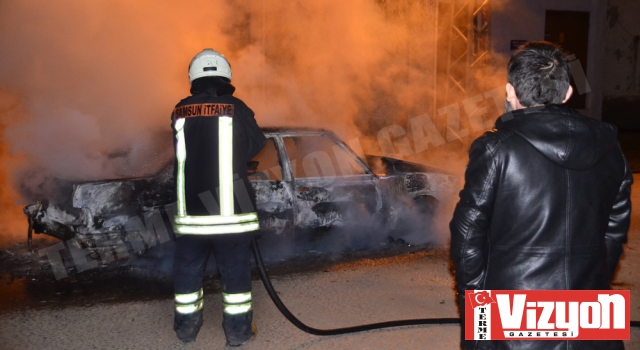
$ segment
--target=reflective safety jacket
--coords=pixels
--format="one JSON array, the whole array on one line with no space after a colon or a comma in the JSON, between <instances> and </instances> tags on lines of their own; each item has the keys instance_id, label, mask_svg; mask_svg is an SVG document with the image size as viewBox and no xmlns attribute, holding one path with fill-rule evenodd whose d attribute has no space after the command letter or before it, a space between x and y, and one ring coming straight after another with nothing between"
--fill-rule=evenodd
<instances>
[{"instance_id":1,"label":"reflective safety jacket","mask_svg":"<svg viewBox=\"0 0 640 350\"><path fill-rule=\"evenodd\" d=\"M259 230L259 225L256 209L255 194L247 177L247 163L266 145L266 139L256 123L253 112L245 103L229 94L220 96L206 92L201 92L184 99L177 104L172 114L173 127L176 140L175 144L176 160L175 172L177 201L176 234L196 234L203 235L243 233Z\"/></svg>"}]
</instances>

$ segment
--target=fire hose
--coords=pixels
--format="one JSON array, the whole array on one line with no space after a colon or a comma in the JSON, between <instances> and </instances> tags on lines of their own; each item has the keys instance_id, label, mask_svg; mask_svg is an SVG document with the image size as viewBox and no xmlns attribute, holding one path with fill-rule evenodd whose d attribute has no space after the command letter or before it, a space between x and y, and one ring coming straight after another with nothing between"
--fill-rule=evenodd
<instances>
[{"instance_id":1,"label":"fire hose","mask_svg":"<svg viewBox=\"0 0 640 350\"><path fill-rule=\"evenodd\" d=\"M307 333L320 336L327 336L361 332L378 329L407 326L423 325L461 324L461 318L431 318L400 320L383 322L333 329L319 329L306 325L290 312L277 294L271 282L266 270L257 241L256 236L252 240L252 248L258 272L265 287L270 297L280 312L294 325L301 330ZM630 327L640 328L640 321L630 321Z\"/></svg>"},{"instance_id":2,"label":"fire hose","mask_svg":"<svg viewBox=\"0 0 640 350\"><path fill-rule=\"evenodd\" d=\"M439 318L417 319L391 321L333 329L319 329L311 327L305 324L292 314L279 297L272 284L265 268L255 236L252 240L252 247L258 271L266 290L274 303L281 313L294 325L301 330L314 335L323 336L338 335L342 334L353 333L385 328L418 325L460 324L460 318Z\"/></svg>"}]
</instances>

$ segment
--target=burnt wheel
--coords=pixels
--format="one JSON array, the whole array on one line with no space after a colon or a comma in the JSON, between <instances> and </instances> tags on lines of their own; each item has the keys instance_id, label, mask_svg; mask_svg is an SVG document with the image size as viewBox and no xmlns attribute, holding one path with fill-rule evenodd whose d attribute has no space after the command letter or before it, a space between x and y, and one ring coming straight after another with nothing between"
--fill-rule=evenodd
<instances>
[{"instance_id":1,"label":"burnt wheel","mask_svg":"<svg viewBox=\"0 0 640 350\"><path fill-rule=\"evenodd\" d=\"M414 202L418 210L422 213L431 217L435 216L435 214L438 209L440 205L440 201L432 196L424 195L426 196L419 196L414 198Z\"/></svg>"}]
</instances>

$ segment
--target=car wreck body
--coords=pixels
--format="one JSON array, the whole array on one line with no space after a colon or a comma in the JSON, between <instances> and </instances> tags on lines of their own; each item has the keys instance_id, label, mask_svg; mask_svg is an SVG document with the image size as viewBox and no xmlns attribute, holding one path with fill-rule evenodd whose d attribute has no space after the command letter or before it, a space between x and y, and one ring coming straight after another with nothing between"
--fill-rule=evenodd
<instances>
[{"instance_id":1,"label":"car wreck body","mask_svg":"<svg viewBox=\"0 0 640 350\"><path fill-rule=\"evenodd\" d=\"M268 140L266 147L249 163L250 173L249 178L256 195L257 208L263 236L313 236L312 231L336 227L374 226L382 231L395 228L408 205L417 206L428 216L440 204L459 190L460 184L458 177L434 168L390 158L375 156L360 157L331 132L317 129L291 128L264 128ZM173 160L167 160L166 164L155 176L79 183L68 186L68 197L58 200L45 200L25 207L24 212L28 216L30 225L29 232L43 233L64 240L78 248L97 251L101 258L122 254L128 245L135 251L140 252L172 238L172 225L176 206Z\"/></svg>"}]
</instances>

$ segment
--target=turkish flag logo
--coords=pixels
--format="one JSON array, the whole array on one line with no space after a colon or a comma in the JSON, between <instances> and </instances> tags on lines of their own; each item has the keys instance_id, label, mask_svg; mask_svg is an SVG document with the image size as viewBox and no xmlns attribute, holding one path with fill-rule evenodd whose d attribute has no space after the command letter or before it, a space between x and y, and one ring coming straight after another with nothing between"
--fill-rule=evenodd
<instances>
[{"instance_id":1,"label":"turkish flag logo","mask_svg":"<svg viewBox=\"0 0 640 350\"><path fill-rule=\"evenodd\" d=\"M472 306L472 308L477 308L475 307L481 306L492 303L496 303L496 302L490 295L487 291L481 291L473 294L469 294L468 297L470 298L470 302Z\"/></svg>"}]
</instances>

